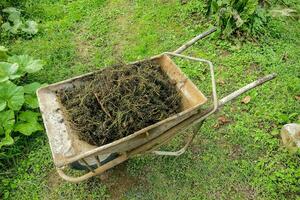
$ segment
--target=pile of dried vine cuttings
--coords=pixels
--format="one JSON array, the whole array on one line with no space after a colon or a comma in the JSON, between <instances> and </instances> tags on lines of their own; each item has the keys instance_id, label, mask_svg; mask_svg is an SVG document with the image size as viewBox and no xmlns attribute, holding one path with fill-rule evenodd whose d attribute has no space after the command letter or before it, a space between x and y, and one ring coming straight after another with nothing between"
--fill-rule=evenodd
<instances>
[{"instance_id":1,"label":"pile of dried vine cuttings","mask_svg":"<svg viewBox=\"0 0 300 200\"><path fill-rule=\"evenodd\" d=\"M71 127L78 132L79 138L93 145L99 146L110 143L121 138L131 134L141 129L167 118L172 115L181 111L181 97L175 85L161 69L158 63L151 61L145 61L135 64L126 65L124 64L106 68L87 77L82 82L82 84L65 89L57 90L57 96L64 108L64 111L67 116L68 122Z\"/></svg>"}]
</instances>

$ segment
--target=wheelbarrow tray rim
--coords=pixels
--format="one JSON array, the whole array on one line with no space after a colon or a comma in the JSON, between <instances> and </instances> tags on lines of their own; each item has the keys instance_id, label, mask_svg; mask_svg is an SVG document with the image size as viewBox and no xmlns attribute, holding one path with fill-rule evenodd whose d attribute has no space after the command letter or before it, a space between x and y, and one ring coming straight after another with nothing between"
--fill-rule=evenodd
<instances>
[{"instance_id":1,"label":"wheelbarrow tray rim","mask_svg":"<svg viewBox=\"0 0 300 200\"><path fill-rule=\"evenodd\" d=\"M89 156L96 155L106 150L116 147L121 144L128 142L142 134L146 133L150 130L157 127L162 126L162 125L175 120L176 124L180 122L190 116L202 105L206 103L207 99L197 87L191 82L192 84L191 86L203 97L202 101L193 106L167 118L133 133L127 136L112 142L98 147L97 146L89 145L93 147L87 151L74 154L69 156L63 155L56 153L56 146L57 139L55 135L62 133L54 131L49 122L50 118L49 110L49 106L45 106L45 100L43 97L45 94L50 92L54 93L58 87L62 87L62 85L68 84L103 70L104 69L100 69L95 71L78 76L62 81L52 84L48 85L37 90L37 94L41 112L43 120L45 125L47 136L48 136L51 150L55 165L58 167L62 167L78 160ZM169 56L164 54L160 54L152 57L148 59L145 59L129 63L129 64L133 64L145 61L150 60L158 59L164 57L168 59L173 62ZM190 81L178 67L173 63L175 66L186 79ZM64 115L61 113L61 118L64 119ZM176 119L181 119L181 121L176 122Z\"/></svg>"}]
</instances>

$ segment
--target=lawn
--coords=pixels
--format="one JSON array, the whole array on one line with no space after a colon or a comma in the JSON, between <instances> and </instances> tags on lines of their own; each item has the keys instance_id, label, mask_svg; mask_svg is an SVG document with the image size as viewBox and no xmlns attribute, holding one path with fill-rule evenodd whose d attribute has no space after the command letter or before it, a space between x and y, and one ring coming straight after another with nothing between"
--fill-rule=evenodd
<instances>
[{"instance_id":1,"label":"lawn","mask_svg":"<svg viewBox=\"0 0 300 200\"><path fill-rule=\"evenodd\" d=\"M21 136L14 146L4 148L7 154L14 154L13 158L7 157L1 158L0 162L5 162L6 166L1 165L0 180L0 198L7 199L300 199L300 152L291 154L282 146L279 133L284 124L294 122L300 123L300 101L295 97L300 95L300 19L287 17L283 18L273 18L267 28L269 32L256 40L249 39L241 41L237 38L232 40L221 39L215 34L198 42L183 54L210 60L215 64L218 97L221 97L267 74L274 72L278 75L276 79L242 96L235 101L227 105L218 113L210 117L204 124L187 152L179 157L154 156L149 154L135 157L102 175L78 184L73 184L62 180L57 173L52 161L50 149L45 132L37 133L30 137ZM39 22L39 33L31 39L15 38L0 41L1 45L5 45L14 54L28 54L43 60L45 64L44 69L34 75L29 76L27 80L51 83L59 81L123 61L128 62L146 58L167 51L172 51L191 38L213 26L213 22L203 15L204 2L191 0L183 4L178 0L141 0L137 1L121 0L75 0L71 1L63 0L28 0L19 4L25 15ZM209 69L204 65L198 65L177 59L178 65L211 100ZM163 149L179 149L190 131L184 131ZM240 101L247 95L252 99L246 105ZM295 3L293 8L300 12L300 7Z\"/></svg>"}]
</instances>

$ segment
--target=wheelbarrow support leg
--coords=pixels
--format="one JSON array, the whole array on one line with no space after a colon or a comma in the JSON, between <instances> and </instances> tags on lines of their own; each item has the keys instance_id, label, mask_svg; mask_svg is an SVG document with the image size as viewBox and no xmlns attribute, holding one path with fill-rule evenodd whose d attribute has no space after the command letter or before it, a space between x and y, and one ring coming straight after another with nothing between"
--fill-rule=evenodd
<instances>
[{"instance_id":1,"label":"wheelbarrow support leg","mask_svg":"<svg viewBox=\"0 0 300 200\"><path fill-rule=\"evenodd\" d=\"M122 155L121 155L115 159L101 166L96 169L85 174L79 177L73 177L68 175L64 173L63 169L59 168L57 168L57 171L60 176L64 179L70 182L74 183L78 183L92 177L96 175L98 175L119 164L127 160L128 158L129 157L125 154L124 154Z\"/></svg>"},{"instance_id":2,"label":"wheelbarrow support leg","mask_svg":"<svg viewBox=\"0 0 300 200\"><path fill-rule=\"evenodd\" d=\"M151 152L157 155L172 156L179 156L186 152L187 149L192 142L194 138L199 131L199 130L201 127L204 121L201 122L193 127L192 130L193 128L192 134L189 138L187 142L184 147L177 151L171 152L173 151L153 151Z\"/></svg>"}]
</instances>

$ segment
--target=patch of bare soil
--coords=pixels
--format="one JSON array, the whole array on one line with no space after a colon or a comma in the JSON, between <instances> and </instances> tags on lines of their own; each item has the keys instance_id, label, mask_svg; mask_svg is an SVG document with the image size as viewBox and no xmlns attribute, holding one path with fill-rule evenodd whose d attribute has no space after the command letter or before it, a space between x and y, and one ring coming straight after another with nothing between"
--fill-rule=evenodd
<instances>
[{"instance_id":1,"label":"patch of bare soil","mask_svg":"<svg viewBox=\"0 0 300 200\"><path fill-rule=\"evenodd\" d=\"M256 62L254 62L249 65L251 66L248 66L246 70L246 74L252 74L263 75L263 70L262 66L258 63Z\"/></svg>"},{"instance_id":2,"label":"patch of bare soil","mask_svg":"<svg viewBox=\"0 0 300 200\"><path fill-rule=\"evenodd\" d=\"M139 186L137 185L142 185L146 186L147 184L146 178L142 176L136 177L129 175L126 169L126 163L123 163L106 172L100 176L101 181L108 189L110 195L110 199L115 200L124 199L122 198L126 192L130 191L130 189Z\"/></svg>"},{"instance_id":3,"label":"patch of bare soil","mask_svg":"<svg viewBox=\"0 0 300 200\"><path fill-rule=\"evenodd\" d=\"M233 145L232 147L231 145L230 152L229 156L231 160L232 158L233 160L237 159L243 154L243 150L241 146L239 145Z\"/></svg>"},{"instance_id":4,"label":"patch of bare soil","mask_svg":"<svg viewBox=\"0 0 300 200\"><path fill-rule=\"evenodd\" d=\"M88 63L90 60L92 56L92 52L94 52L93 47L94 49L93 45L91 45L89 41L83 38L87 31L84 27L83 27L79 29L74 38L75 45L76 49L76 60L74 61L77 61L81 63Z\"/></svg>"},{"instance_id":5,"label":"patch of bare soil","mask_svg":"<svg viewBox=\"0 0 300 200\"><path fill-rule=\"evenodd\" d=\"M134 10L134 1L120 1L119 3L118 1L118 6L122 8L120 11L121 11L117 16L114 22L113 21L116 30L112 33L111 37L114 42L115 40L114 44L112 44L113 48L113 52L114 56L118 58L122 58L122 56L124 53L124 48L128 45L129 37L136 31L132 31L137 27L133 27L132 23ZM110 2L109 8L110 7L114 8L114 2Z\"/></svg>"},{"instance_id":6,"label":"patch of bare soil","mask_svg":"<svg viewBox=\"0 0 300 200\"><path fill-rule=\"evenodd\" d=\"M49 189L56 188L64 181L59 175L56 170L57 169L54 169L50 172L49 172L47 180L47 185Z\"/></svg>"},{"instance_id":7,"label":"patch of bare soil","mask_svg":"<svg viewBox=\"0 0 300 200\"><path fill-rule=\"evenodd\" d=\"M224 51L221 51L220 56L222 57L226 57L230 55L230 52L226 50L222 50Z\"/></svg>"},{"instance_id":8,"label":"patch of bare soil","mask_svg":"<svg viewBox=\"0 0 300 200\"><path fill-rule=\"evenodd\" d=\"M256 190L252 187L248 185L244 184L246 183L240 183L242 184L237 184L234 188L235 191L241 194L244 198L249 200L253 200L257 199L257 194Z\"/></svg>"}]
</instances>

